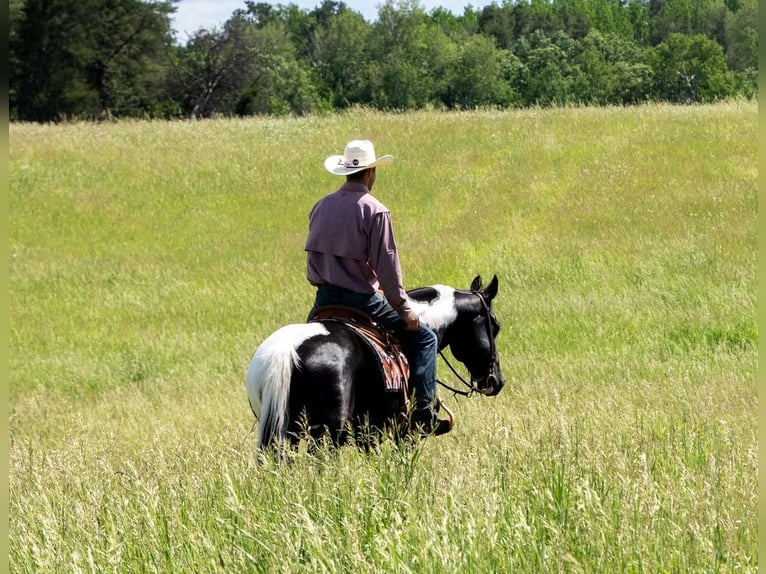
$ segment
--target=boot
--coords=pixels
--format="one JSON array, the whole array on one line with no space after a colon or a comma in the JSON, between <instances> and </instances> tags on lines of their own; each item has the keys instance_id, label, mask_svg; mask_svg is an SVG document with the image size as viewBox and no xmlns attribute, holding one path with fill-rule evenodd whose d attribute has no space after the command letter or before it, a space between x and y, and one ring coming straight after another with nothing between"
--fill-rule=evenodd
<instances>
[{"instance_id":1,"label":"boot","mask_svg":"<svg viewBox=\"0 0 766 574\"><path fill-rule=\"evenodd\" d=\"M448 420L439 419L436 413L431 407L416 410L412 413L411 422L411 428L418 434L422 436L428 436L430 435L437 436L448 433L452 428L452 421Z\"/></svg>"}]
</instances>

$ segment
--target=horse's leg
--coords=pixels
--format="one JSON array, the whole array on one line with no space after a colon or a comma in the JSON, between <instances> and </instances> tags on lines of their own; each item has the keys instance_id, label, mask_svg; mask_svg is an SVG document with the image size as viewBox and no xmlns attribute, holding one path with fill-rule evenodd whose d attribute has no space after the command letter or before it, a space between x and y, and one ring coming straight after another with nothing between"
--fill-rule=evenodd
<instances>
[{"instance_id":1,"label":"horse's leg","mask_svg":"<svg viewBox=\"0 0 766 574\"><path fill-rule=\"evenodd\" d=\"M344 445L348 442L348 431L342 426L335 425L331 428L328 424L322 425L311 425L306 436L308 453L314 455L324 446L334 449Z\"/></svg>"},{"instance_id":2,"label":"horse's leg","mask_svg":"<svg viewBox=\"0 0 766 574\"><path fill-rule=\"evenodd\" d=\"M349 424L343 424L340 428L336 430L333 434L335 438L334 440L334 444L339 447L349 444L350 440L353 435L349 428Z\"/></svg>"},{"instance_id":3,"label":"horse's leg","mask_svg":"<svg viewBox=\"0 0 766 574\"><path fill-rule=\"evenodd\" d=\"M378 424L371 419L371 414L368 412L356 417L354 426L356 442L357 447L367 453L375 450L380 442L382 425Z\"/></svg>"},{"instance_id":4,"label":"horse's leg","mask_svg":"<svg viewBox=\"0 0 766 574\"><path fill-rule=\"evenodd\" d=\"M325 436L334 447L345 445L354 439L354 429L350 428L349 421L355 411L356 384L362 374L369 354L357 337L339 325L330 324L326 326L329 332L328 336L307 340L298 350L301 360L300 366L294 374L290 405L291 412L299 412L293 409L304 409L307 413L308 433L310 437L318 441Z\"/></svg>"}]
</instances>

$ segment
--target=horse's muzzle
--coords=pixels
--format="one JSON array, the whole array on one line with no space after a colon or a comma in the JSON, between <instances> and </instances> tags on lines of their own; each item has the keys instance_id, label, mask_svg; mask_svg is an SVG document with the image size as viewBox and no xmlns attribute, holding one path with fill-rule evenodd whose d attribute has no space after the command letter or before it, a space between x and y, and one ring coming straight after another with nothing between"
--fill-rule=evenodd
<instances>
[{"instance_id":1,"label":"horse's muzzle","mask_svg":"<svg viewBox=\"0 0 766 574\"><path fill-rule=\"evenodd\" d=\"M489 374L485 380L483 385L480 385L479 390L484 396L494 396L498 394L505 384L504 379L501 375Z\"/></svg>"}]
</instances>

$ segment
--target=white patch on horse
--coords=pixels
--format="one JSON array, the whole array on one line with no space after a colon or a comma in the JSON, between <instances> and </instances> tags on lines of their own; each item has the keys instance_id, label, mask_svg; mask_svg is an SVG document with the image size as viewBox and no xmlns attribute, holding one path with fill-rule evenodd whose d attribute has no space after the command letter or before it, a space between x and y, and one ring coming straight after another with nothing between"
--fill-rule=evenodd
<instances>
[{"instance_id":1,"label":"white patch on horse","mask_svg":"<svg viewBox=\"0 0 766 574\"><path fill-rule=\"evenodd\" d=\"M312 337L330 334L325 326L317 322L301 324L291 324L282 327L270 335L257 349L251 361L246 376L246 383L248 398L254 413L259 416L266 413L262 411L262 405L269 410L269 413L277 418L279 428L285 424L283 419L286 408L292 370L299 360L296 350L301 344Z\"/></svg>"},{"instance_id":2,"label":"white patch on horse","mask_svg":"<svg viewBox=\"0 0 766 574\"><path fill-rule=\"evenodd\" d=\"M410 304L412 308L418 315L421 321L435 332L440 331L453 323L457 318L458 314L455 305L455 289L451 287L443 285L436 285L431 287L437 291L437 297L429 301L419 301L410 299Z\"/></svg>"}]
</instances>

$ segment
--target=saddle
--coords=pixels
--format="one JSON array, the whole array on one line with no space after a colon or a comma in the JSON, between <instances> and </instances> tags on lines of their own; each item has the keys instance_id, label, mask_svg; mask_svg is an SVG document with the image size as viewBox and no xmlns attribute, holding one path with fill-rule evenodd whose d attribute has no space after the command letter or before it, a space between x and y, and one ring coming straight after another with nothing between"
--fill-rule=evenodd
<instances>
[{"instance_id":1,"label":"saddle","mask_svg":"<svg viewBox=\"0 0 766 574\"><path fill-rule=\"evenodd\" d=\"M391 333L375 323L370 315L356 308L342 305L329 305L317 308L311 317L311 321L340 323L356 334L359 338L378 358L378 364L386 392L402 394L406 411L409 404L408 380L409 376L409 364L404 352L402 344L393 337Z\"/></svg>"}]
</instances>

